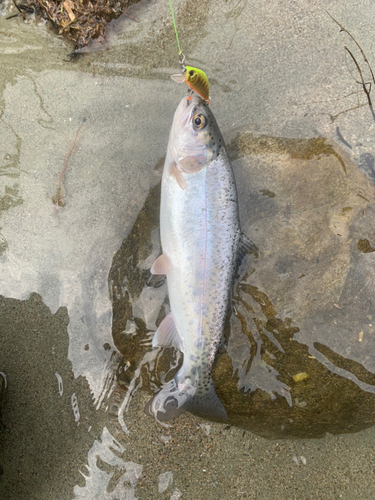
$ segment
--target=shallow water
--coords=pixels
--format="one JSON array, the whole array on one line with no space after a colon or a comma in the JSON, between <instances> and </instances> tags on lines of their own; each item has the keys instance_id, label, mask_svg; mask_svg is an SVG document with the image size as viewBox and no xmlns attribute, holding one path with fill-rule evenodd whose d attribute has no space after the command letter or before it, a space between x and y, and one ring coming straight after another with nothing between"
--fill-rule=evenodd
<instances>
[{"instance_id":1,"label":"shallow water","mask_svg":"<svg viewBox=\"0 0 375 500\"><path fill-rule=\"evenodd\" d=\"M0 497L6 499L140 499L259 498L263 499L318 498L374 499L375 490L373 475L375 365L373 348L375 231L374 222L375 178L373 150L375 125L364 94L354 80L355 69L342 46L356 47L315 2L253 4L245 1L174 2L182 48L192 65L204 66L211 83L211 106L226 140L238 186L242 229L259 247L259 257L249 255L234 293L235 313L228 319L226 352L219 353L214 373L216 387L230 414L229 425L211 422L187 414L165 429L144 414L142 408L164 373L180 361L176 352L159 353L139 344L166 312L165 288L146 288L149 267L159 252L158 225L158 188L161 174L154 168L165 155L172 115L185 90L168 78L178 71L175 42L167 2L143 1L130 9L138 23L126 18L113 23L105 50L96 50L71 63L67 58L70 48L44 25L4 19L10 4L0 3L0 312L0 390L4 392L0 444ZM330 2L327 9L354 35L371 62L375 60L371 20L375 14L373 4L362 2ZM128 386L139 389L129 398Z\"/></svg>"}]
</instances>

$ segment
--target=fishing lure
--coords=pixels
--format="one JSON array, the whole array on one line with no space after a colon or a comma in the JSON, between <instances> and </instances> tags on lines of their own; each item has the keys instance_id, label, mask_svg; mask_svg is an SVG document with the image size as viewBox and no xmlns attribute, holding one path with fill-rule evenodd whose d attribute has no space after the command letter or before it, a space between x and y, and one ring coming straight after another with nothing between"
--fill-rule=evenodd
<instances>
[{"instance_id":1,"label":"fishing lure","mask_svg":"<svg viewBox=\"0 0 375 500\"><path fill-rule=\"evenodd\" d=\"M185 82L188 86L190 90L195 92L201 96L205 100L208 105L209 103L209 84L208 79L205 73L201 70L197 68L189 66L184 66L185 57L182 53L179 42L177 30L175 21L173 11L171 0L169 0L170 9L176 37L178 47L179 51L179 61L181 65L182 69L182 74L172 75L171 78L175 81L179 83Z\"/></svg>"},{"instance_id":2,"label":"fishing lure","mask_svg":"<svg viewBox=\"0 0 375 500\"><path fill-rule=\"evenodd\" d=\"M205 73L201 70L197 68L189 66L183 66L183 70L182 74L171 75L171 78L175 81L179 83L185 82L191 90L195 92L201 96L205 100L208 105L209 103L209 84L208 79Z\"/></svg>"}]
</instances>

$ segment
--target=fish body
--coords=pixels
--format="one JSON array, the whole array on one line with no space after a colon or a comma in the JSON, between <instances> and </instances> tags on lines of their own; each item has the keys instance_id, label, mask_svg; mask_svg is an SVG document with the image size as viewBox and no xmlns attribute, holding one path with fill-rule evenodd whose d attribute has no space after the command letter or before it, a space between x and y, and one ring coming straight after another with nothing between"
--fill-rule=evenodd
<instances>
[{"instance_id":1,"label":"fish body","mask_svg":"<svg viewBox=\"0 0 375 500\"><path fill-rule=\"evenodd\" d=\"M209 82L207 76L203 71L198 68L187 66L182 74L172 75L171 78L179 83L184 82L187 84L190 89L194 91L203 98L208 105L210 99L209 96Z\"/></svg>"},{"instance_id":2,"label":"fish body","mask_svg":"<svg viewBox=\"0 0 375 500\"><path fill-rule=\"evenodd\" d=\"M161 240L163 253L155 262L151 269L152 274L166 274L171 311L160 325L153 338L153 346L175 346L183 352L183 364L173 380L166 384L162 388L146 406L145 411L160 420L170 420L184 411L226 420L227 413L215 390L211 375L211 370L223 333L224 324L231 293L237 258L242 238L239 222L236 186L232 169L226 153L222 137L213 114L203 99L197 96L182 99L176 111L170 135L162 182L160 220Z\"/></svg>"}]
</instances>

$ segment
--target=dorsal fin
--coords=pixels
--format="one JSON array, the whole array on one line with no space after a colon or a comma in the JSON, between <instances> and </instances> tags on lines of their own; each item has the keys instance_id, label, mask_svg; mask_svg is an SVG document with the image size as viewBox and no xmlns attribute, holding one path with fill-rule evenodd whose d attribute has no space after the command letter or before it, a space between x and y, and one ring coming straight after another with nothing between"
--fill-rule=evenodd
<instances>
[{"instance_id":1,"label":"dorsal fin","mask_svg":"<svg viewBox=\"0 0 375 500\"><path fill-rule=\"evenodd\" d=\"M259 255L259 251L255 244L243 233L241 233L241 235L238 249L237 254L236 265L237 269L239 268L246 254L253 253L257 259Z\"/></svg>"}]
</instances>

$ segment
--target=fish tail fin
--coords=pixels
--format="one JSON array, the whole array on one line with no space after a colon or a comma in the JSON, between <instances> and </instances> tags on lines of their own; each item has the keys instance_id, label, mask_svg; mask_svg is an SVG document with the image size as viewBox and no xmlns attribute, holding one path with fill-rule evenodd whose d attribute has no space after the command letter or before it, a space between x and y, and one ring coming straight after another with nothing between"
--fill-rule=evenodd
<instances>
[{"instance_id":1,"label":"fish tail fin","mask_svg":"<svg viewBox=\"0 0 375 500\"><path fill-rule=\"evenodd\" d=\"M147 414L162 422L172 420L184 412L184 404L188 396L183 391L179 391L175 379L163 385L162 389L151 398L145 406L144 411Z\"/></svg>"},{"instance_id":2,"label":"fish tail fin","mask_svg":"<svg viewBox=\"0 0 375 500\"><path fill-rule=\"evenodd\" d=\"M201 394L199 388L192 397L188 399L184 405L184 409L189 412L204 417L204 416L220 420L228 420L228 414L222 402L216 392L212 378L211 377L207 391Z\"/></svg>"},{"instance_id":3,"label":"fish tail fin","mask_svg":"<svg viewBox=\"0 0 375 500\"><path fill-rule=\"evenodd\" d=\"M179 389L175 379L165 384L162 388L146 405L144 411L147 414L162 422L174 419L185 411L204 417L204 416L212 418L216 420L228 420L228 416L224 406L216 392L212 378L211 378L208 388L201 392L200 388L197 389L192 386L187 386Z\"/></svg>"}]
</instances>

